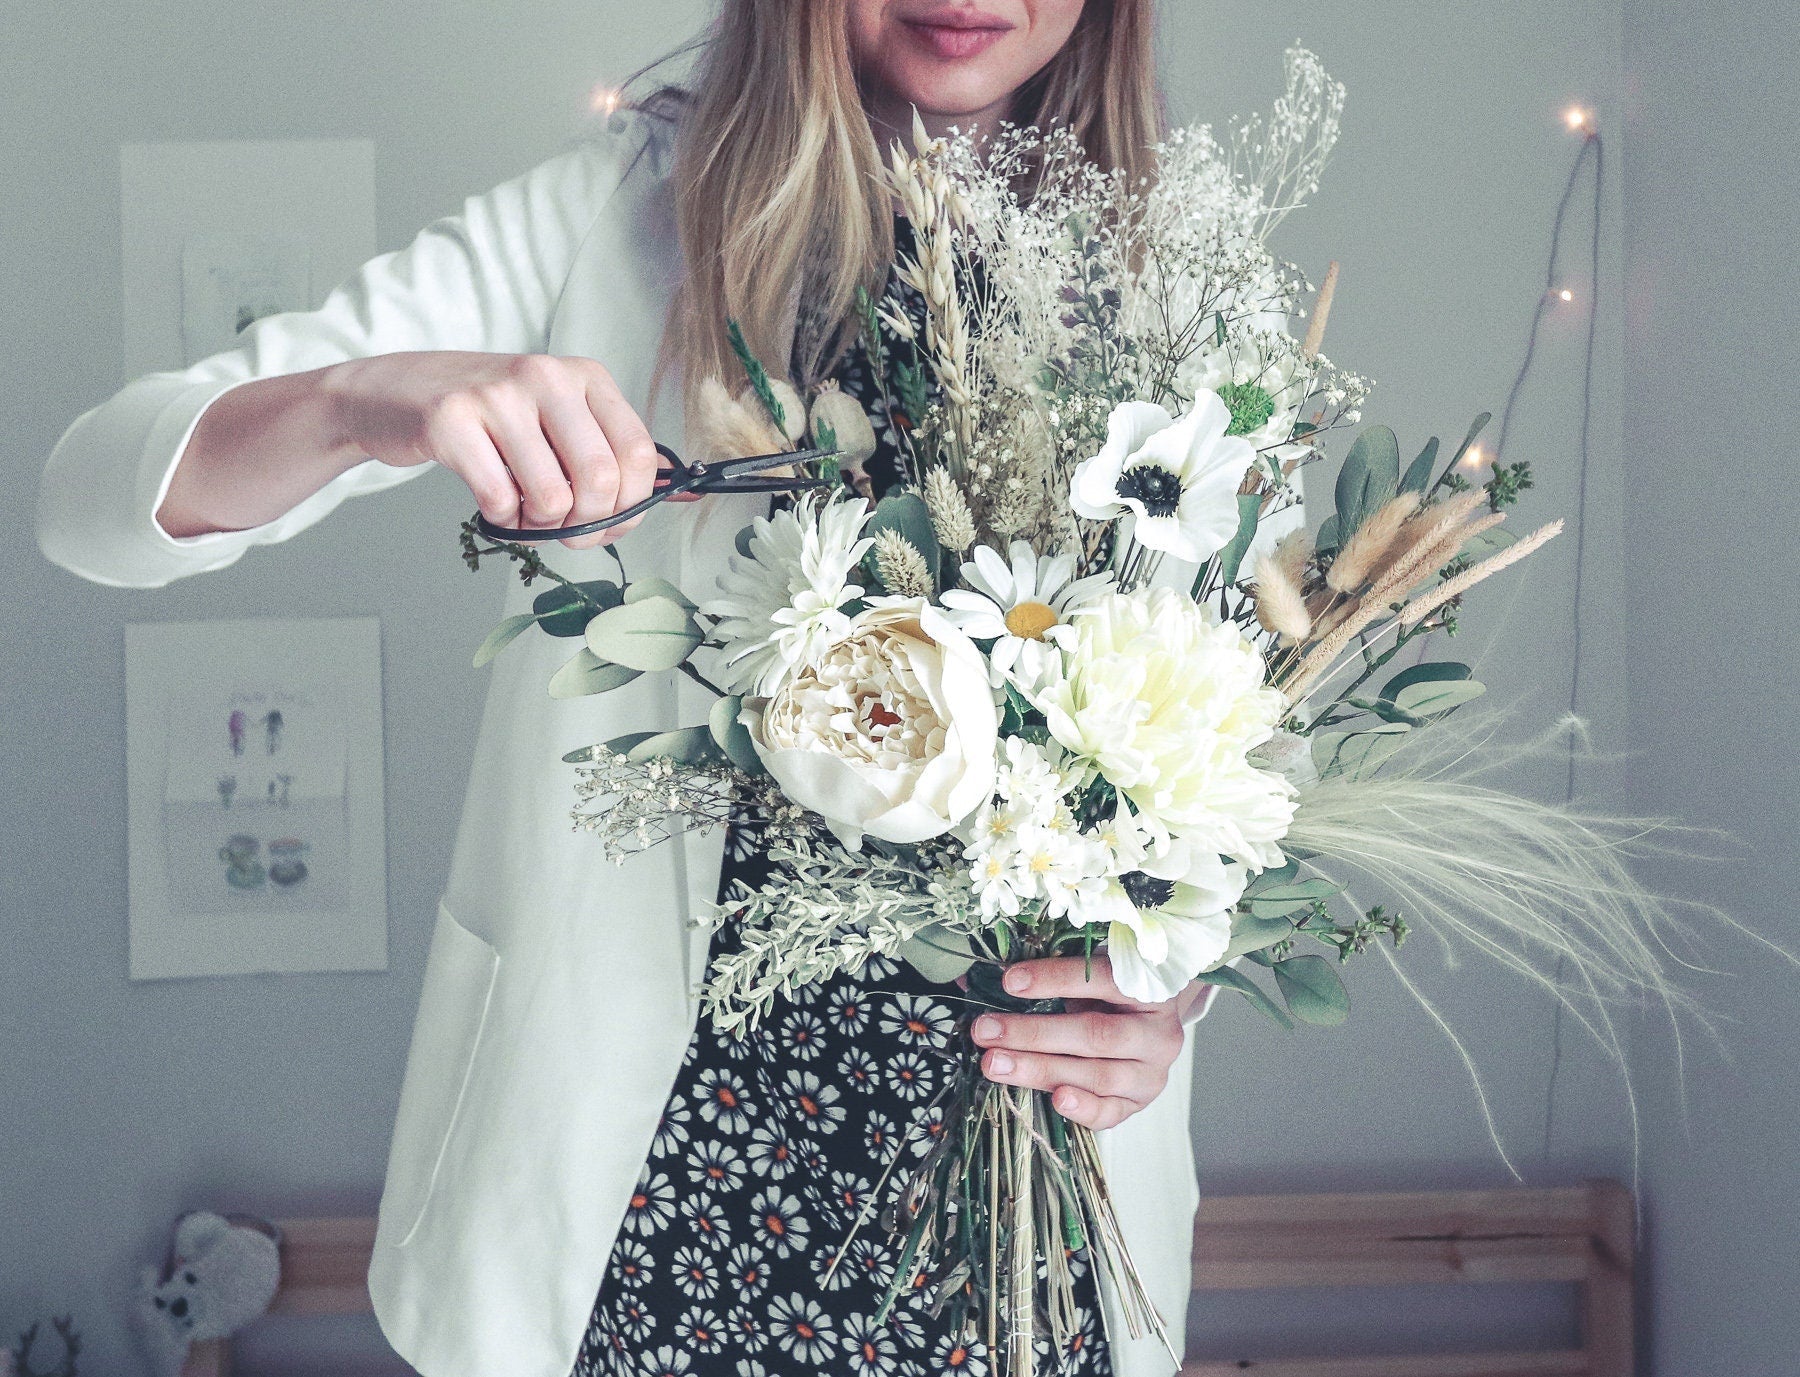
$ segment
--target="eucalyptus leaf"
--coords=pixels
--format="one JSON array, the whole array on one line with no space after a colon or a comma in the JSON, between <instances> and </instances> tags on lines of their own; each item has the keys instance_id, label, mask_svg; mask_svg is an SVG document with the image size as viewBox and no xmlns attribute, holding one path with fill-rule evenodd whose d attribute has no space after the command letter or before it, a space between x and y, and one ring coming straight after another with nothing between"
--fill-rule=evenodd
<instances>
[{"instance_id":1,"label":"eucalyptus leaf","mask_svg":"<svg viewBox=\"0 0 1800 1377\"><path fill-rule=\"evenodd\" d=\"M697 611L697 605L669 581L651 576L633 580L624 590L623 601L628 605L637 603L653 597L661 597L677 604L690 612Z\"/></svg>"},{"instance_id":2,"label":"eucalyptus leaf","mask_svg":"<svg viewBox=\"0 0 1800 1377\"><path fill-rule=\"evenodd\" d=\"M1237 583L1242 563L1257 533L1262 497L1260 493L1241 494L1237 495L1239 521L1236 533L1220 555L1222 579L1226 585Z\"/></svg>"},{"instance_id":3,"label":"eucalyptus leaf","mask_svg":"<svg viewBox=\"0 0 1800 1377\"><path fill-rule=\"evenodd\" d=\"M1299 870L1298 861L1290 859L1280 866L1268 868L1260 872L1251 879L1244 892L1245 897L1252 897L1271 887L1283 884L1296 878Z\"/></svg>"},{"instance_id":4,"label":"eucalyptus leaf","mask_svg":"<svg viewBox=\"0 0 1800 1377\"><path fill-rule=\"evenodd\" d=\"M1341 885L1328 879L1315 878L1306 880L1297 880L1262 891L1247 900L1253 914L1260 918L1276 918L1309 907L1313 903L1341 891Z\"/></svg>"},{"instance_id":5,"label":"eucalyptus leaf","mask_svg":"<svg viewBox=\"0 0 1800 1377\"><path fill-rule=\"evenodd\" d=\"M1472 562L1478 562L1517 542L1518 536L1502 527L1496 527L1477 533L1462 545L1459 556Z\"/></svg>"},{"instance_id":6,"label":"eucalyptus leaf","mask_svg":"<svg viewBox=\"0 0 1800 1377\"><path fill-rule=\"evenodd\" d=\"M1491 418L1491 412L1482 412L1473 421L1464 439L1452 457L1446 469L1452 469L1463 459Z\"/></svg>"},{"instance_id":7,"label":"eucalyptus leaf","mask_svg":"<svg viewBox=\"0 0 1800 1377\"><path fill-rule=\"evenodd\" d=\"M966 935L951 930L941 924L929 924L899 945L896 951L928 981L935 983L948 983L965 974L977 959Z\"/></svg>"},{"instance_id":8,"label":"eucalyptus leaf","mask_svg":"<svg viewBox=\"0 0 1800 1377\"><path fill-rule=\"evenodd\" d=\"M596 613L573 588L558 584L538 595L533 601L533 614L549 635L566 638L579 638L584 634L587 623ZM575 586L603 609L616 606L624 601L623 590L616 583L606 580L583 581Z\"/></svg>"},{"instance_id":9,"label":"eucalyptus leaf","mask_svg":"<svg viewBox=\"0 0 1800 1377\"><path fill-rule=\"evenodd\" d=\"M1325 958L1314 954L1283 959L1272 967L1278 987L1293 1015L1307 1023L1322 1026L1335 1026L1344 1022L1350 1011L1349 997L1337 972Z\"/></svg>"},{"instance_id":10,"label":"eucalyptus leaf","mask_svg":"<svg viewBox=\"0 0 1800 1377\"><path fill-rule=\"evenodd\" d=\"M1431 485L1440 445L1438 437L1433 436L1427 443L1423 450L1407 469L1400 485L1400 492L1425 494Z\"/></svg>"},{"instance_id":11,"label":"eucalyptus leaf","mask_svg":"<svg viewBox=\"0 0 1800 1377\"><path fill-rule=\"evenodd\" d=\"M1315 548L1322 553L1331 553L1337 551L1340 547L1339 530L1340 524L1337 516L1334 514L1327 517L1321 525L1315 537Z\"/></svg>"},{"instance_id":12,"label":"eucalyptus leaf","mask_svg":"<svg viewBox=\"0 0 1800 1377\"><path fill-rule=\"evenodd\" d=\"M637 602L627 602L593 617L586 628L587 647L600 657L640 671L666 671L684 663L704 637L691 612L680 603L653 592Z\"/></svg>"},{"instance_id":13,"label":"eucalyptus leaf","mask_svg":"<svg viewBox=\"0 0 1800 1377\"><path fill-rule=\"evenodd\" d=\"M739 555L746 559L752 558L751 543L754 536L754 525L746 525L739 530L734 538L734 547Z\"/></svg>"},{"instance_id":14,"label":"eucalyptus leaf","mask_svg":"<svg viewBox=\"0 0 1800 1377\"><path fill-rule=\"evenodd\" d=\"M553 698L568 699L599 694L613 690L639 677L640 671L602 659L584 646L551 677L548 694Z\"/></svg>"},{"instance_id":15,"label":"eucalyptus leaf","mask_svg":"<svg viewBox=\"0 0 1800 1377\"><path fill-rule=\"evenodd\" d=\"M1414 684L1444 681L1465 680L1471 678L1471 671L1468 665L1457 662L1426 662L1404 669L1389 679L1380 691L1380 697L1390 702L1395 701L1402 690Z\"/></svg>"},{"instance_id":16,"label":"eucalyptus leaf","mask_svg":"<svg viewBox=\"0 0 1800 1377\"><path fill-rule=\"evenodd\" d=\"M1257 952L1292 937L1295 929L1285 918L1257 916L1254 912L1250 914L1233 914L1230 940L1222 959L1227 961Z\"/></svg>"},{"instance_id":17,"label":"eucalyptus leaf","mask_svg":"<svg viewBox=\"0 0 1800 1377\"><path fill-rule=\"evenodd\" d=\"M1397 495L1400 477L1398 440L1393 431L1386 426L1372 426L1362 432L1352 446L1339 473L1335 493L1338 524L1336 535L1340 545L1349 539L1366 518Z\"/></svg>"},{"instance_id":18,"label":"eucalyptus leaf","mask_svg":"<svg viewBox=\"0 0 1800 1377\"><path fill-rule=\"evenodd\" d=\"M485 638L475 654L473 662L474 667L482 667L491 661L509 644L527 629L537 623L538 617L529 613L521 613L506 618Z\"/></svg>"},{"instance_id":19,"label":"eucalyptus leaf","mask_svg":"<svg viewBox=\"0 0 1800 1377\"><path fill-rule=\"evenodd\" d=\"M1447 712L1484 694L1486 690L1483 684L1472 679L1415 683L1402 688L1394 700L1397 708L1416 717L1428 717Z\"/></svg>"},{"instance_id":20,"label":"eucalyptus leaf","mask_svg":"<svg viewBox=\"0 0 1800 1377\"><path fill-rule=\"evenodd\" d=\"M630 735L637 738L627 748L616 745L630 738L622 737L608 744L620 749L632 763L645 763L653 759L666 758L685 764L696 764L723 759L723 753L715 742L708 726L693 726L659 733Z\"/></svg>"},{"instance_id":21,"label":"eucalyptus leaf","mask_svg":"<svg viewBox=\"0 0 1800 1377\"><path fill-rule=\"evenodd\" d=\"M1232 967L1221 965L1215 969L1201 973L1195 978L1202 983L1216 985L1236 991L1283 1027L1291 1030L1295 1026L1288 1014L1267 995L1255 982Z\"/></svg>"},{"instance_id":22,"label":"eucalyptus leaf","mask_svg":"<svg viewBox=\"0 0 1800 1377\"><path fill-rule=\"evenodd\" d=\"M1315 737L1312 752L1315 766L1321 778L1341 772L1354 780L1371 774L1404 743L1409 724L1402 722L1384 722L1380 725L1355 732L1325 733Z\"/></svg>"},{"instance_id":23,"label":"eucalyptus leaf","mask_svg":"<svg viewBox=\"0 0 1800 1377\"><path fill-rule=\"evenodd\" d=\"M732 764L752 775L765 773L765 768L754 747L749 730L739 720L743 700L741 695L729 695L716 701L709 713L709 730L715 743Z\"/></svg>"},{"instance_id":24,"label":"eucalyptus leaf","mask_svg":"<svg viewBox=\"0 0 1800 1377\"><path fill-rule=\"evenodd\" d=\"M927 557L928 566L933 562L929 556L941 546L925 503L917 493L907 491L890 494L880 500L863 533L871 537L883 530L893 530L904 536L915 549Z\"/></svg>"}]
</instances>

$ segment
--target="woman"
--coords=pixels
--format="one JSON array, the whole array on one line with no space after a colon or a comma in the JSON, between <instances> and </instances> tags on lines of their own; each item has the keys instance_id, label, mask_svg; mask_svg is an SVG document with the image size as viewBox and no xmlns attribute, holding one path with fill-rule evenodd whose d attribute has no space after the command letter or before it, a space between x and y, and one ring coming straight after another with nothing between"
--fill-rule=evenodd
<instances>
[{"instance_id":1,"label":"woman","mask_svg":"<svg viewBox=\"0 0 1800 1377\"><path fill-rule=\"evenodd\" d=\"M892 210L871 179L880 146L919 111L931 129L1011 118L1070 121L1098 162L1135 168L1157 131L1147 0L762 0L725 6L689 100L651 101L365 265L314 311L269 316L247 329L242 345L180 371L149 374L74 421L49 458L40 502L40 542L48 558L98 582L147 588L235 562L249 546L290 538L350 496L401 483L434 463L455 472L494 522L549 527L608 515L649 491L656 461L645 421L657 377L735 377L720 326L740 318L762 359L787 359L797 380L852 373L837 328L859 283L878 287L892 248ZM724 1054L694 1017L709 939L684 923L719 888L720 838L681 839L598 874L592 841L570 831L564 752L619 733L698 720L697 690L637 682L601 700L550 701L542 689L565 647L541 637L495 663L448 884L437 915L389 1159L369 1288L387 1338L425 1377L553 1377L625 1367L703 1373L979 1370L982 1355L951 1345L916 1306L900 1350L867 1336L876 1287L798 1288L793 1276L820 1277L841 1232L822 1217L797 1238L783 1189L769 1206L749 1179L736 1207L773 1212L787 1245L780 1296L721 1266L710 1296L765 1332L716 1343L667 1290L639 1303L633 1267L679 1265L667 1238L641 1226L663 1209L657 1173L693 1164L671 1126ZM1199 986L1163 1006L1134 1005L1117 994L1104 963L1044 961L1013 968L1014 987L1081 1001L1065 1016L1007 1016L974 1028L991 1078L1052 1091L1068 1116L1099 1128L1123 1223L1160 1310L1180 1330L1195 1186L1187 1133L1188 1023L1206 1008ZM612 533L633 572L706 589L755 499L730 496L658 511L645 529ZM1160 1377L1173 1367L1151 1338L1131 1339L1090 1275L1087 1370ZM947 1037L928 1003L912 1002L881 1043L871 1019L848 1030L890 1059L907 1038ZM603 578L612 561L593 536L549 551L561 572ZM884 1000L930 1000L898 967L869 976ZM791 1043L757 1050L771 1076L795 1056ZM711 1189L669 1178L672 1209ZM531 593L511 581L507 612L522 610ZM843 1171L844 1143L812 1165ZM829 1324L793 1300L824 1301ZM656 430L679 449L678 420Z\"/></svg>"}]
</instances>

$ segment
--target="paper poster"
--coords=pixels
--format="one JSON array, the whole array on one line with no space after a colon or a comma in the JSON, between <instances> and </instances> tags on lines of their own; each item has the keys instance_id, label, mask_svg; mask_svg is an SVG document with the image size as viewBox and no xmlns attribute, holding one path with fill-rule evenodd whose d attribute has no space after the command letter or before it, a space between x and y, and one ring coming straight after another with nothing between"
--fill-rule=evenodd
<instances>
[{"instance_id":1,"label":"paper poster","mask_svg":"<svg viewBox=\"0 0 1800 1377\"><path fill-rule=\"evenodd\" d=\"M386 969L386 894L378 622L373 619L263 620L130 625L126 628L128 763L130 810L130 966L133 979L262 972Z\"/></svg>"}]
</instances>

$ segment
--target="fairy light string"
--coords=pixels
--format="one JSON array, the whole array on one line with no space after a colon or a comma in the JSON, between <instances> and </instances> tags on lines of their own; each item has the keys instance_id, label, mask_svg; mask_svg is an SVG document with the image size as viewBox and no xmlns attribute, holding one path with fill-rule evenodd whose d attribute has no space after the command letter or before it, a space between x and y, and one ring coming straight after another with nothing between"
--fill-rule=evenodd
<instances>
[{"instance_id":1,"label":"fairy light string","mask_svg":"<svg viewBox=\"0 0 1800 1377\"><path fill-rule=\"evenodd\" d=\"M1544 289L1534 311L1525 353L1508 395L1492 458L1497 471L1502 460L1514 410L1533 367L1545 318L1555 307L1572 305L1578 294L1563 282L1560 264L1565 222L1590 165L1592 203L1588 288L1584 308L1586 324L1578 449L1578 487L1575 518L1575 566L1572 602L1572 657L1568 703L1570 715L1578 713L1582 688L1583 604L1587 526L1585 520L1589 491L1594 366L1598 327L1604 196L1604 141L1593 112L1577 105L1565 113L1565 126L1581 140L1553 221ZM1564 1058L1565 1006L1559 999L1553 1015L1551 1062L1545 1088L1543 1155L1549 1156L1554 1136L1556 1089ZM1568 749L1565 802L1574 802L1578 751L1573 734ZM1559 954L1553 979L1560 990L1565 973L1566 959Z\"/></svg>"}]
</instances>

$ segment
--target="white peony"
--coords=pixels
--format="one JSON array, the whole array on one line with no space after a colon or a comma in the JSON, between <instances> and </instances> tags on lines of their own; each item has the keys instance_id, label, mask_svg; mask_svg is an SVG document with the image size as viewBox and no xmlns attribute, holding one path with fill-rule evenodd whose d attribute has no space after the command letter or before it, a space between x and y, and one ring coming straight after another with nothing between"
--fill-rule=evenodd
<instances>
[{"instance_id":1,"label":"white peony","mask_svg":"<svg viewBox=\"0 0 1800 1377\"><path fill-rule=\"evenodd\" d=\"M915 843L947 832L993 796L999 716L988 682L985 660L969 639L923 599L883 598L850 620L846 635L796 667L767 702L747 704L744 717L759 756L790 799L821 815L848 847L860 846L864 832L893 843Z\"/></svg>"},{"instance_id":2,"label":"white peony","mask_svg":"<svg viewBox=\"0 0 1800 1377\"><path fill-rule=\"evenodd\" d=\"M1215 392L1201 390L1187 414L1177 420L1157 403L1130 400L1116 407L1110 416L1107 442L1097 454L1079 463L1071 480L1070 499L1075 513L1091 520L1111 520L1130 512L1136 517L1131 532L1142 545L1194 563L1202 562L1230 542L1239 524L1236 492L1257 454L1245 438L1225 434L1232 421L1230 410Z\"/></svg>"},{"instance_id":3,"label":"white peony","mask_svg":"<svg viewBox=\"0 0 1800 1377\"><path fill-rule=\"evenodd\" d=\"M719 576L720 596L701 605L700 612L719 621L714 633L722 643L718 674L727 692L773 693L795 666L815 658L849 631L850 618L841 608L865 591L849 577L873 542L860 534L871 510L860 500L822 504L809 496L792 508L752 521L748 557L732 554L729 573Z\"/></svg>"},{"instance_id":4,"label":"white peony","mask_svg":"<svg viewBox=\"0 0 1800 1377\"><path fill-rule=\"evenodd\" d=\"M1254 767L1247 753L1270 738L1286 709L1286 699L1266 685L1263 658L1232 624L1221 624L1177 589L1154 587L1103 596L1076 616L1074 642L1062 652L1060 673L1033 697L1057 742L1098 769L1151 826L1260 869L1283 863L1279 844L1293 818L1295 789L1280 775Z\"/></svg>"}]
</instances>

